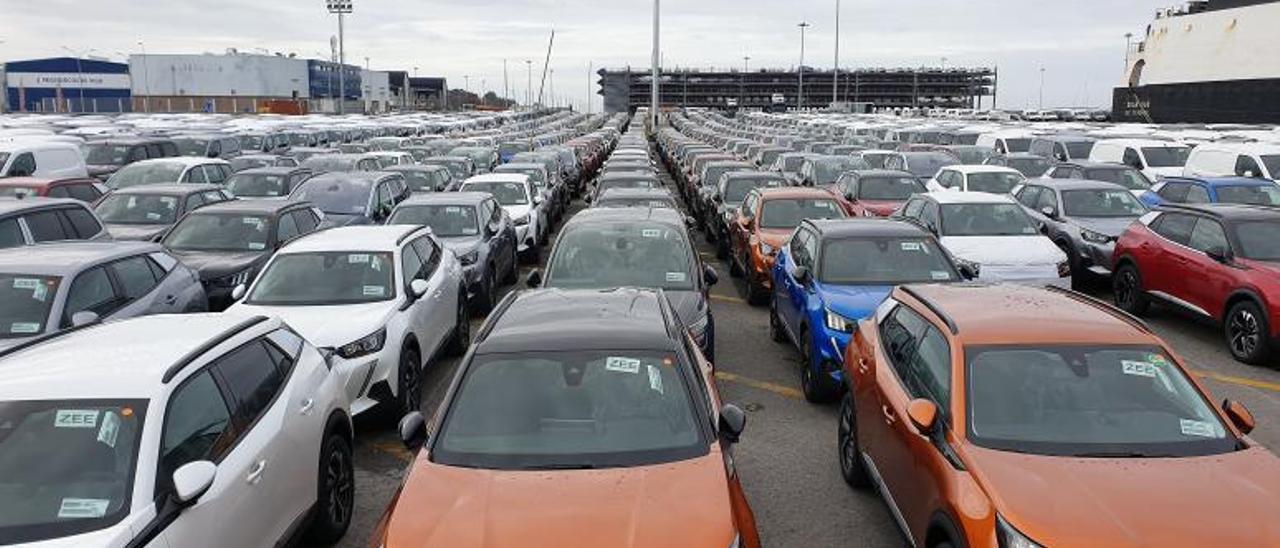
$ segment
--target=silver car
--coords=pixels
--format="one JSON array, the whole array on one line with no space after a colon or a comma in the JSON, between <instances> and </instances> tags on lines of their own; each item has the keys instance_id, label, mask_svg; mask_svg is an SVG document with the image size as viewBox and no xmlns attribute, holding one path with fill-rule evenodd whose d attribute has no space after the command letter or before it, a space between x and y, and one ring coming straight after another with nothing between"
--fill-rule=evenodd
<instances>
[{"instance_id":1,"label":"silver car","mask_svg":"<svg viewBox=\"0 0 1280 548\"><path fill-rule=\"evenodd\" d=\"M1073 281L1079 280L1085 272L1098 276L1107 277L1111 276L1112 256L1116 240L1132 222L1149 210L1123 186L1105 182L1069 179L1049 179L1039 178L1015 188L1011 192L1044 233L1067 254Z\"/></svg>"},{"instance_id":2,"label":"silver car","mask_svg":"<svg viewBox=\"0 0 1280 548\"><path fill-rule=\"evenodd\" d=\"M112 241L91 241L42 245L0 250L0 348L11 346L28 339L99 319L110 320L153 314L207 311L206 295L197 275L155 243Z\"/></svg>"}]
</instances>

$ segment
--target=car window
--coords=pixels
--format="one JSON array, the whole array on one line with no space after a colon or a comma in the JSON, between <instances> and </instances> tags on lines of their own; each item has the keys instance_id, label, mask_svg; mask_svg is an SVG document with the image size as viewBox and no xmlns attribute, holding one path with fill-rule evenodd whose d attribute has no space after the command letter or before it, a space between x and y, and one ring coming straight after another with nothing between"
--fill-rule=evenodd
<instances>
[{"instance_id":1,"label":"car window","mask_svg":"<svg viewBox=\"0 0 1280 548\"><path fill-rule=\"evenodd\" d=\"M157 494L171 490L173 473L184 464L199 460L218 461L229 444L226 435L230 420L229 408L210 370L206 369L186 380L175 391L168 406L161 441L160 459L156 478Z\"/></svg>"},{"instance_id":2,"label":"car window","mask_svg":"<svg viewBox=\"0 0 1280 548\"><path fill-rule=\"evenodd\" d=\"M1211 202L1207 189L1200 185L1189 185L1184 202L1190 204L1207 203Z\"/></svg>"},{"instance_id":3,"label":"car window","mask_svg":"<svg viewBox=\"0 0 1280 548\"><path fill-rule=\"evenodd\" d=\"M203 169L199 165L188 170L186 174L183 178L185 182L197 184L204 184L208 183L208 180Z\"/></svg>"},{"instance_id":4,"label":"car window","mask_svg":"<svg viewBox=\"0 0 1280 548\"><path fill-rule=\"evenodd\" d=\"M32 153L23 153L15 158L12 162L7 175L13 177L30 176L34 174L37 168L36 161Z\"/></svg>"},{"instance_id":5,"label":"car window","mask_svg":"<svg viewBox=\"0 0 1280 548\"><path fill-rule=\"evenodd\" d=\"M924 224L932 229L936 230L941 227L940 220L940 213L938 204L931 201L925 201L919 214L919 218Z\"/></svg>"},{"instance_id":6,"label":"car window","mask_svg":"<svg viewBox=\"0 0 1280 548\"><path fill-rule=\"evenodd\" d=\"M16 218L0 219L0 249L25 245L26 242Z\"/></svg>"},{"instance_id":7,"label":"car window","mask_svg":"<svg viewBox=\"0 0 1280 548\"><path fill-rule=\"evenodd\" d=\"M185 211L192 211L206 204L205 201L200 194L196 193L188 196L185 202Z\"/></svg>"},{"instance_id":8,"label":"car window","mask_svg":"<svg viewBox=\"0 0 1280 548\"><path fill-rule=\"evenodd\" d=\"M205 176L209 183L213 184L222 185L225 181L225 175L217 165L205 165L203 168Z\"/></svg>"},{"instance_id":9,"label":"car window","mask_svg":"<svg viewBox=\"0 0 1280 548\"><path fill-rule=\"evenodd\" d=\"M235 409L232 416L238 430L243 429L247 430L268 408L283 384L284 379L271 356L261 340L255 340L239 348L218 360L214 366L235 402Z\"/></svg>"},{"instance_id":10,"label":"car window","mask_svg":"<svg viewBox=\"0 0 1280 548\"><path fill-rule=\"evenodd\" d=\"M1184 201L1186 197L1191 185L1186 183L1167 183L1156 193L1166 200L1172 202L1180 203Z\"/></svg>"},{"instance_id":11,"label":"car window","mask_svg":"<svg viewBox=\"0 0 1280 548\"><path fill-rule=\"evenodd\" d=\"M903 210L903 216L909 218L918 218L925 204L925 200L921 199L913 199L907 203Z\"/></svg>"},{"instance_id":12,"label":"car window","mask_svg":"<svg viewBox=\"0 0 1280 548\"><path fill-rule=\"evenodd\" d=\"M73 235L68 233L67 230L56 211L40 211L27 214L23 217L34 241L38 243L43 242L73 239Z\"/></svg>"},{"instance_id":13,"label":"car window","mask_svg":"<svg viewBox=\"0 0 1280 548\"><path fill-rule=\"evenodd\" d=\"M104 317L115 309L118 300L109 277L103 267L94 267L82 273L76 277L71 286L64 307L62 325L66 327L71 325L73 316L77 313L84 311L94 312L100 317Z\"/></svg>"},{"instance_id":14,"label":"car window","mask_svg":"<svg viewBox=\"0 0 1280 548\"><path fill-rule=\"evenodd\" d=\"M1044 189L1038 196L1035 207L1038 210L1042 210L1046 207L1052 208L1055 211L1060 211L1056 194L1057 193L1050 189Z\"/></svg>"},{"instance_id":15,"label":"car window","mask_svg":"<svg viewBox=\"0 0 1280 548\"><path fill-rule=\"evenodd\" d=\"M1145 168L1144 164L1136 151L1132 148L1126 148L1123 154L1122 163L1140 170Z\"/></svg>"},{"instance_id":16,"label":"car window","mask_svg":"<svg viewBox=\"0 0 1280 548\"><path fill-rule=\"evenodd\" d=\"M318 226L319 222L315 215L310 210L297 210L288 214L293 217L298 229L301 234L306 234L315 230Z\"/></svg>"},{"instance_id":17,"label":"car window","mask_svg":"<svg viewBox=\"0 0 1280 548\"><path fill-rule=\"evenodd\" d=\"M49 189L48 193L48 197L57 198L69 198L70 194L66 186L67 185L58 185L60 186L55 186Z\"/></svg>"},{"instance_id":18,"label":"car window","mask_svg":"<svg viewBox=\"0 0 1280 548\"><path fill-rule=\"evenodd\" d=\"M1262 171L1255 160L1251 156L1245 155L1239 155L1235 165L1235 175L1239 176L1258 177L1262 175Z\"/></svg>"},{"instance_id":19,"label":"car window","mask_svg":"<svg viewBox=\"0 0 1280 548\"><path fill-rule=\"evenodd\" d=\"M1189 245L1190 236L1196 221L1196 217L1190 215L1178 213L1162 213L1155 224L1153 228L1156 233L1170 240L1183 245Z\"/></svg>"},{"instance_id":20,"label":"car window","mask_svg":"<svg viewBox=\"0 0 1280 548\"><path fill-rule=\"evenodd\" d=\"M150 292L158 283L156 271L145 256L137 256L115 262L111 266L114 271L124 293L124 297L130 301L139 298Z\"/></svg>"},{"instance_id":21,"label":"car window","mask_svg":"<svg viewBox=\"0 0 1280 548\"><path fill-rule=\"evenodd\" d=\"M402 267L402 273L406 289L409 283L416 279L426 279L421 276L424 264L411 243L402 249L401 259Z\"/></svg>"},{"instance_id":22,"label":"car window","mask_svg":"<svg viewBox=\"0 0 1280 548\"><path fill-rule=\"evenodd\" d=\"M92 213L85 209L76 207L63 210L61 211L65 213L73 228L80 238L86 239L91 238L101 232L102 227Z\"/></svg>"},{"instance_id":23,"label":"car window","mask_svg":"<svg viewBox=\"0 0 1280 548\"><path fill-rule=\"evenodd\" d=\"M91 184L73 184L66 186L72 198L86 202L94 202L103 195Z\"/></svg>"},{"instance_id":24,"label":"car window","mask_svg":"<svg viewBox=\"0 0 1280 548\"><path fill-rule=\"evenodd\" d=\"M817 255L818 238L815 233L807 228L802 228L800 231L806 235L801 241L804 250L803 253L804 263L799 263L813 271Z\"/></svg>"},{"instance_id":25,"label":"car window","mask_svg":"<svg viewBox=\"0 0 1280 548\"><path fill-rule=\"evenodd\" d=\"M1217 248L1224 251L1229 251L1230 247L1223 228L1220 223L1211 219L1198 218L1189 238L1189 247L1204 252Z\"/></svg>"},{"instance_id":26,"label":"car window","mask_svg":"<svg viewBox=\"0 0 1280 548\"><path fill-rule=\"evenodd\" d=\"M809 264L811 258L807 256L808 250L804 240L811 237L809 232L805 230L797 230L790 240L790 249L793 260L797 265L802 266Z\"/></svg>"},{"instance_id":27,"label":"car window","mask_svg":"<svg viewBox=\"0 0 1280 548\"><path fill-rule=\"evenodd\" d=\"M1042 188L1035 186L1025 186L1016 197L1018 201L1028 207L1034 207Z\"/></svg>"},{"instance_id":28,"label":"car window","mask_svg":"<svg viewBox=\"0 0 1280 548\"><path fill-rule=\"evenodd\" d=\"M412 244L416 251L424 266L422 276L423 279L429 279L434 272L440 261L440 251L434 242L428 237L424 236L413 241Z\"/></svg>"},{"instance_id":29,"label":"car window","mask_svg":"<svg viewBox=\"0 0 1280 548\"><path fill-rule=\"evenodd\" d=\"M909 377L909 366L919 342L929 327L928 322L921 316L906 305L900 305L881 322L880 329L884 350L900 379L905 379Z\"/></svg>"},{"instance_id":30,"label":"car window","mask_svg":"<svg viewBox=\"0 0 1280 548\"><path fill-rule=\"evenodd\" d=\"M277 226L277 241L283 243L295 238L300 235L300 231L295 220L294 216L288 214L284 214L280 216Z\"/></svg>"},{"instance_id":31,"label":"car window","mask_svg":"<svg viewBox=\"0 0 1280 548\"><path fill-rule=\"evenodd\" d=\"M919 344L909 362L908 368L909 372L908 391L915 397L930 399L936 403L940 411L946 416L949 408L951 387L951 364L950 347L945 337L934 326L929 326L921 338Z\"/></svg>"}]
</instances>

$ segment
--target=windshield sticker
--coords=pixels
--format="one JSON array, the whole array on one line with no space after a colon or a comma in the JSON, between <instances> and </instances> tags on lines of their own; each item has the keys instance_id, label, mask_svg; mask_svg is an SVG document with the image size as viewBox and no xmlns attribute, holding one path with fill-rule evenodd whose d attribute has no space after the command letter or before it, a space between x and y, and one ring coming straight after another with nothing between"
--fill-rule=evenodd
<instances>
[{"instance_id":1,"label":"windshield sticker","mask_svg":"<svg viewBox=\"0 0 1280 548\"><path fill-rule=\"evenodd\" d=\"M41 283L39 279L17 278L13 282L13 288L15 289L34 290L40 287Z\"/></svg>"},{"instance_id":2,"label":"windshield sticker","mask_svg":"<svg viewBox=\"0 0 1280 548\"><path fill-rule=\"evenodd\" d=\"M48 293L48 288L44 285L40 285L33 290L32 298L38 301L43 302L45 301Z\"/></svg>"},{"instance_id":3,"label":"windshield sticker","mask_svg":"<svg viewBox=\"0 0 1280 548\"><path fill-rule=\"evenodd\" d=\"M97 441L98 441L112 448L115 448L118 436L120 419L114 412L106 411L103 415L100 428L97 435Z\"/></svg>"},{"instance_id":4,"label":"windshield sticker","mask_svg":"<svg viewBox=\"0 0 1280 548\"><path fill-rule=\"evenodd\" d=\"M96 499L63 498L57 516L59 518L80 519L99 518L105 516L108 508L110 504L110 500Z\"/></svg>"},{"instance_id":5,"label":"windshield sticker","mask_svg":"<svg viewBox=\"0 0 1280 548\"><path fill-rule=\"evenodd\" d=\"M461 231L463 235L474 235L478 234L478 230L474 228L463 228Z\"/></svg>"},{"instance_id":6,"label":"windshield sticker","mask_svg":"<svg viewBox=\"0 0 1280 548\"><path fill-rule=\"evenodd\" d=\"M461 208L457 206L446 206L444 211L448 214L454 214L461 213Z\"/></svg>"},{"instance_id":7,"label":"windshield sticker","mask_svg":"<svg viewBox=\"0 0 1280 548\"><path fill-rule=\"evenodd\" d=\"M642 236L646 238L661 238L661 231L658 229L642 229Z\"/></svg>"},{"instance_id":8,"label":"windshield sticker","mask_svg":"<svg viewBox=\"0 0 1280 548\"><path fill-rule=\"evenodd\" d=\"M266 247L265 243L251 242L247 245L249 250L257 251L264 250Z\"/></svg>"},{"instance_id":9,"label":"windshield sticker","mask_svg":"<svg viewBox=\"0 0 1280 548\"><path fill-rule=\"evenodd\" d=\"M246 225L252 225L260 229L263 224L261 220L257 218L251 217L242 218L242 223Z\"/></svg>"},{"instance_id":10,"label":"windshield sticker","mask_svg":"<svg viewBox=\"0 0 1280 548\"><path fill-rule=\"evenodd\" d=\"M1152 364L1157 365L1163 366L1168 365L1168 361L1163 355L1157 354L1152 353L1147 355L1147 361Z\"/></svg>"},{"instance_id":11,"label":"windshield sticker","mask_svg":"<svg viewBox=\"0 0 1280 548\"><path fill-rule=\"evenodd\" d=\"M673 283L684 283L687 279L687 275L683 272L667 272L665 276L666 282Z\"/></svg>"},{"instance_id":12,"label":"windshield sticker","mask_svg":"<svg viewBox=\"0 0 1280 548\"><path fill-rule=\"evenodd\" d=\"M349 254L348 257L348 264L362 264L369 263L371 257L367 254Z\"/></svg>"},{"instance_id":13,"label":"windshield sticker","mask_svg":"<svg viewBox=\"0 0 1280 548\"><path fill-rule=\"evenodd\" d=\"M1127 375L1140 376L1144 377L1155 378L1157 374L1157 370L1154 364L1145 362L1126 360L1121 360L1122 372Z\"/></svg>"},{"instance_id":14,"label":"windshield sticker","mask_svg":"<svg viewBox=\"0 0 1280 548\"><path fill-rule=\"evenodd\" d=\"M32 334L39 333L40 329L40 324L31 322L15 322L11 324L9 333L14 334Z\"/></svg>"},{"instance_id":15,"label":"windshield sticker","mask_svg":"<svg viewBox=\"0 0 1280 548\"><path fill-rule=\"evenodd\" d=\"M943 271L931 271L931 278L936 281L942 281L949 280L951 276L949 272Z\"/></svg>"},{"instance_id":16,"label":"windshield sticker","mask_svg":"<svg viewBox=\"0 0 1280 548\"><path fill-rule=\"evenodd\" d=\"M1191 436L1213 438L1219 437L1213 424L1201 421L1185 419L1180 419L1180 428L1182 435Z\"/></svg>"},{"instance_id":17,"label":"windshield sticker","mask_svg":"<svg viewBox=\"0 0 1280 548\"><path fill-rule=\"evenodd\" d=\"M915 242L903 242L899 245L902 251L914 251L918 252L923 250L922 244Z\"/></svg>"},{"instance_id":18,"label":"windshield sticker","mask_svg":"<svg viewBox=\"0 0 1280 548\"><path fill-rule=\"evenodd\" d=\"M96 428L99 411L95 410L86 410L65 409L56 411L55 418L55 427L62 428Z\"/></svg>"},{"instance_id":19,"label":"windshield sticker","mask_svg":"<svg viewBox=\"0 0 1280 548\"><path fill-rule=\"evenodd\" d=\"M163 217L159 213L151 212L145 213L145 217L149 220L158 221Z\"/></svg>"},{"instance_id":20,"label":"windshield sticker","mask_svg":"<svg viewBox=\"0 0 1280 548\"><path fill-rule=\"evenodd\" d=\"M386 288L382 286L363 286L363 295L367 297L383 297L386 292Z\"/></svg>"},{"instance_id":21,"label":"windshield sticker","mask_svg":"<svg viewBox=\"0 0 1280 548\"><path fill-rule=\"evenodd\" d=\"M652 365L647 365L647 369L650 387L653 390L660 394L664 394L661 373L659 369Z\"/></svg>"},{"instance_id":22,"label":"windshield sticker","mask_svg":"<svg viewBox=\"0 0 1280 548\"><path fill-rule=\"evenodd\" d=\"M641 360L622 357L607 357L605 365L606 370L618 372L622 372L634 374L638 373L641 364Z\"/></svg>"}]
</instances>

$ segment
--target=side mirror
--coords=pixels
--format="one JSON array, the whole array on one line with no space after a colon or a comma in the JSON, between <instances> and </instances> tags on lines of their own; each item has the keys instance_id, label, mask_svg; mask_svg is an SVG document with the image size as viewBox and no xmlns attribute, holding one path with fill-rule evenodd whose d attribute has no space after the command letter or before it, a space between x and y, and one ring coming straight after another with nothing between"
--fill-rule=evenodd
<instances>
[{"instance_id":1,"label":"side mirror","mask_svg":"<svg viewBox=\"0 0 1280 548\"><path fill-rule=\"evenodd\" d=\"M688 228L692 228L696 227L697 223L695 219L692 216L686 215L684 217L685 224Z\"/></svg>"},{"instance_id":2,"label":"side mirror","mask_svg":"<svg viewBox=\"0 0 1280 548\"><path fill-rule=\"evenodd\" d=\"M427 281L420 279L415 279L410 282L410 291L415 299L419 299L426 295L429 289L429 285Z\"/></svg>"},{"instance_id":3,"label":"side mirror","mask_svg":"<svg viewBox=\"0 0 1280 548\"><path fill-rule=\"evenodd\" d=\"M239 284L235 287L234 287L230 295L233 301L239 301L246 295L247 289L244 284Z\"/></svg>"},{"instance_id":4,"label":"side mirror","mask_svg":"<svg viewBox=\"0 0 1280 548\"><path fill-rule=\"evenodd\" d=\"M588 204L590 204L593 200L593 196L590 194L585 194L583 197L583 201Z\"/></svg>"},{"instance_id":5,"label":"side mirror","mask_svg":"<svg viewBox=\"0 0 1280 548\"><path fill-rule=\"evenodd\" d=\"M713 195L712 200L717 204L722 204L724 203L724 199L722 195L716 194L717 195Z\"/></svg>"},{"instance_id":6,"label":"side mirror","mask_svg":"<svg viewBox=\"0 0 1280 548\"><path fill-rule=\"evenodd\" d=\"M537 194L533 196L532 203L535 205L540 205L543 201L543 200L540 194Z\"/></svg>"},{"instance_id":7,"label":"side mirror","mask_svg":"<svg viewBox=\"0 0 1280 548\"><path fill-rule=\"evenodd\" d=\"M90 311L81 311L72 315L72 324L74 327L78 327L93 323L99 320L99 316L97 313Z\"/></svg>"},{"instance_id":8,"label":"side mirror","mask_svg":"<svg viewBox=\"0 0 1280 548\"><path fill-rule=\"evenodd\" d=\"M1245 434L1250 433L1255 427L1255 420L1252 414L1243 404L1230 400L1224 400L1222 407L1227 416L1238 429Z\"/></svg>"},{"instance_id":9,"label":"side mirror","mask_svg":"<svg viewBox=\"0 0 1280 548\"><path fill-rule=\"evenodd\" d=\"M1057 213L1056 209L1050 206L1045 206L1040 209L1041 213L1050 218L1057 219Z\"/></svg>"},{"instance_id":10,"label":"side mirror","mask_svg":"<svg viewBox=\"0 0 1280 548\"><path fill-rule=\"evenodd\" d=\"M1220 246L1215 246L1205 250L1205 254L1217 262L1224 264L1228 264L1232 262L1232 253L1228 250Z\"/></svg>"},{"instance_id":11,"label":"side mirror","mask_svg":"<svg viewBox=\"0 0 1280 548\"><path fill-rule=\"evenodd\" d=\"M710 265L703 265L703 280L708 286L715 285L718 281L718 274L714 267Z\"/></svg>"},{"instance_id":12,"label":"side mirror","mask_svg":"<svg viewBox=\"0 0 1280 548\"><path fill-rule=\"evenodd\" d=\"M413 411L403 417L399 422L398 427L398 431L401 441L409 451L416 452L425 444L428 439L428 435L425 420L422 414L417 411Z\"/></svg>"},{"instance_id":13,"label":"side mirror","mask_svg":"<svg viewBox=\"0 0 1280 548\"><path fill-rule=\"evenodd\" d=\"M844 194L844 198L848 201L852 202L856 202L857 200L853 193L847 190Z\"/></svg>"},{"instance_id":14,"label":"side mirror","mask_svg":"<svg viewBox=\"0 0 1280 548\"><path fill-rule=\"evenodd\" d=\"M179 505L188 506L194 504L212 485L216 477L217 467L213 462L201 460L187 463L176 470L173 474L172 481L174 488L174 496Z\"/></svg>"},{"instance_id":15,"label":"side mirror","mask_svg":"<svg viewBox=\"0 0 1280 548\"><path fill-rule=\"evenodd\" d=\"M808 268L804 266L796 266L793 275L795 279L801 283L806 285L809 283L811 274Z\"/></svg>"},{"instance_id":16,"label":"side mirror","mask_svg":"<svg viewBox=\"0 0 1280 548\"><path fill-rule=\"evenodd\" d=\"M964 279L972 281L978 278L980 274L979 270L975 265L967 263L962 263L957 265L957 270Z\"/></svg>"},{"instance_id":17,"label":"side mirror","mask_svg":"<svg viewBox=\"0 0 1280 548\"><path fill-rule=\"evenodd\" d=\"M745 428L746 420L746 414L742 409L733 404L724 404L721 408L718 421L720 435L727 443L737 443L740 439L741 435Z\"/></svg>"},{"instance_id":18,"label":"side mirror","mask_svg":"<svg viewBox=\"0 0 1280 548\"><path fill-rule=\"evenodd\" d=\"M538 288L542 284L543 280L540 270L534 268L528 275L525 282L527 287L532 288Z\"/></svg>"},{"instance_id":19,"label":"side mirror","mask_svg":"<svg viewBox=\"0 0 1280 548\"><path fill-rule=\"evenodd\" d=\"M931 401L923 399L914 399L908 405L907 414L912 424L919 434L926 435L932 430L936 422L937 414L938 410L936 405Z\"/></svg>"}]
</instances>

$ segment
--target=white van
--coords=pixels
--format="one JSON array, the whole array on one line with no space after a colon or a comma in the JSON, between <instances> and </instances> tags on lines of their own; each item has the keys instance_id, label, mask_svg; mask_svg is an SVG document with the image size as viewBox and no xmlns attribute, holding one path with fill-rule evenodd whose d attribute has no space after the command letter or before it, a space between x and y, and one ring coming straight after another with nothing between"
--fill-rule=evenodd
<instances>
[{"instance_id":1,"label":"white van","mask_svg":"<svg viewBox=\"0 0 1280 548\"><path fill-rule=\"evenodd\" d=\"M88 177L88 172L84 159L78 147L70 143L35 139L17 139L0 143L0 177L31 176L45 178L63 178Z\"/></svg>"},{"instance_id":2,"label":"white van","mask_svg":"<svg viewBox=\"0 0 1280 548\"><path fill-rule=\"evenodd\" d=\"M1264 143L1206 143L1195 148L1188 158L1182 174L1189 177L1210 177L1235 176L1264 178L1280 182L1280 144Z\"/></svg>"},{"instance_id":3,"label":"white van","mask_svg":"<svg viewBox=\"0 0 1280 548\"><path fill-rule=\"evenodd\" d=\"M1154 181L1163 177L1183 175L1183 169L1191 149L1187 146L1175 142L1149 139L1105 139L1096 142L1089 155L1089 160L1095 162L1121 163L1142 171L1148 178Z\"/></svg>"},{"instance_id":4,"label":"white van","mask_svg":"<svg viewBox=\"0 0 1280 548\"><path fill-rule=\"evenodd\" d=\"M1002 130L980 134L975 145L993 149L998 154L1005 154L1023 152L1029 152L1030 146L1034 133L1028 130Z\"/></svg>"}]
</instances>

